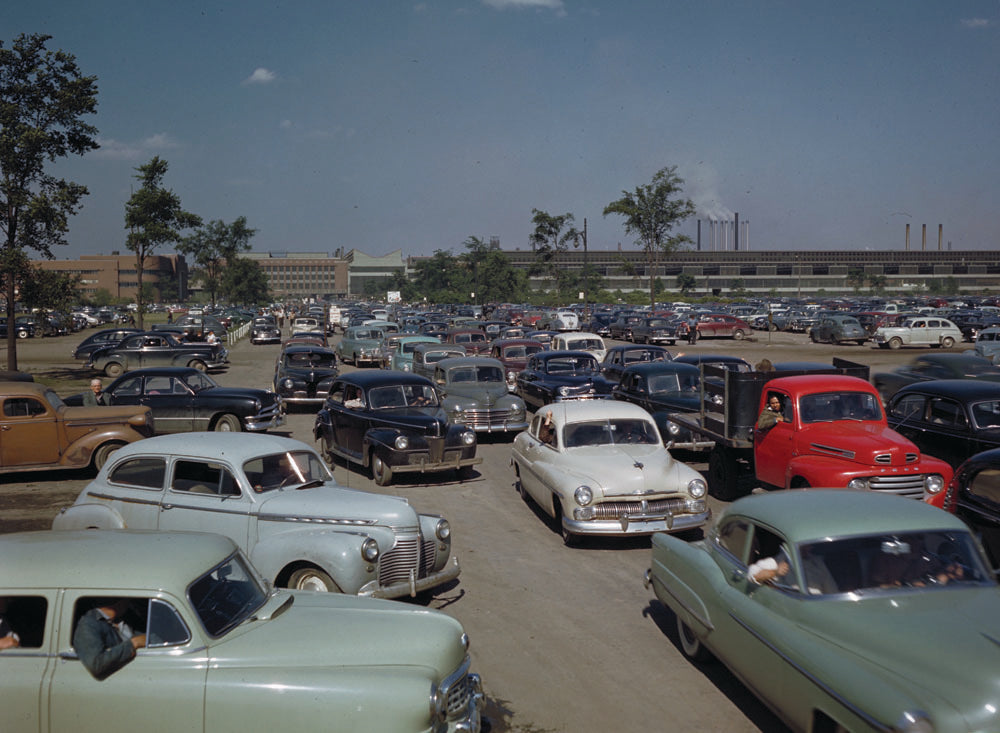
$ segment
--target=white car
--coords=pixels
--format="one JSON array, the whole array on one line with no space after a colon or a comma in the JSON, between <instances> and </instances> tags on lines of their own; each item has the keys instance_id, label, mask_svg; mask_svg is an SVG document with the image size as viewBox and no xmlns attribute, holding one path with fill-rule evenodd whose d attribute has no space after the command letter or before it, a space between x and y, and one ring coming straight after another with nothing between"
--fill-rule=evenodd
<instances>
[{"instance_id":1,"label":"white car","mask_svg":"<svg viewBox=\"0 0 1000 733\"><path fill-rule=\"evenodd\" d=\"M528 429L514 438L512 459L522 499L532 500L558 521L564 542L570 546L582 535L623 536L690 530L704 526L712 516L706 500L707 485L700 473L671 457L651 416L639 406L623 402L598 401L590 402L561 402L543 406L536 414ZM551 412L552 438L547 440L544 422Z\"/></svg>"},{"instance_id":2,"label":"white car","mask_svg":"<svg viewBox=\"0 0 1000 733\"><path fill-rule=\"evenodd\" d=\"M899 349L903 346L938 346L948 349L963 341L964 337L960 329L948 319L935 317L918 317L905 320L901 326L883 327L878 328L872 340L881 348Z\"/></svg>"},{"instance_id":3,"label":"white car","mask_svg":"<svg viewBox=\"0 0 1000 733\"><path fill-rule=\"evenodd\" d=\"M606 346L602 337L597 334L588 332L557 333L553 338L551 345L552 350L586 351L593 355L599 362L603 362L607 352Z\"/></svg>"},{"instance_id":4,"label":"white car","mask_svg":"<svg viewBox=\"0 0 1000 733\"><path fill-rule=\"evenodd\" d=\"M322 331L323 327L319 319L312 317L299 317L294 319L291 325L291 334L294 335L301 332L311 332Z\"/></svg>"}]
</instances>

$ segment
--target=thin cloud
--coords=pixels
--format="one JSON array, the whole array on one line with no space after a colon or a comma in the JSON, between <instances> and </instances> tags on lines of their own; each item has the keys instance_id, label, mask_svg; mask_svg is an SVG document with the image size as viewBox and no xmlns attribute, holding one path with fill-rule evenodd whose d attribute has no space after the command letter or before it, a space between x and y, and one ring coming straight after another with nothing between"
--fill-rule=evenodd
<instances>
[{"instance_id":1,"label":"thin cloud","mask_svg":"<svg viewBox=\"0 0 1000 733\"><path fill-rule=\"evenodd\" d=\"M555 11L560 14L565 14L564 3L560 0L481 0L484 4L497 10L516 9L546 9Z\"/></svg>"},{"instance_id":2,"label":"thin cloud","mask_svg":"<svg viewBox=\"0 0 1000 733\"><path fill-rule=\"evenodd\" d=\"M970 29L977 29L989 27L991 24L991 20L984 18L969 18L961 20L962 25Z\"/></svg>"},{"instance_id":3,"label":"thin cloud","mask_svg":"<svg viewBox=\"0 0 1000 733\"><path fill-rule=\"evenodd\" d=\"M179 148L179 144L166 133L156 133L136 142L130 142L98 137L97 141L100 147L92 153L95 157L118 160L133 160L145 157L152 153Z\"/></svg>"},{"instance_id":4,"label":"thin cloud","mask_svg":"<svg viewBox=\"0 0 1000 733\"><path fill-rule=\"evenodd\" d=\"M267 84L273 82L277 77L276 73L267 69L259 66L249 77L241 83L244 85Z\"/></svg>"}]
</instances>

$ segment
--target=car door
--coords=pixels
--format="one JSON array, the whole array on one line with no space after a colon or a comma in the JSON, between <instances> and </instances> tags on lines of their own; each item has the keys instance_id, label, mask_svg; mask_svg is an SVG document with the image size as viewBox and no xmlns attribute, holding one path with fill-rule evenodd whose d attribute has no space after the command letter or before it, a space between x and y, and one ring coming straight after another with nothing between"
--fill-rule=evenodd
<instances>
[{"instance_id":1,"label":"car door","mask_svg":"<svg viewBox=\"0 0 1000 733\"><path fill-rule=\"evenodd\" d=\"M763 430L758 428L754 428L754 460L756 475L760 481L774 486L785 487L785 471L788 460L792 455L795 429L793 402L789 394L781 390L769 389L767 393L767 400L776 395L781 403L783 421L775 423L772 427Z\"/></svg>"},{"instance_id":2,"label":"car door","mask_svg":"<svg viewBox=\"0 0 1000 733\"><path fill-rule=\"evenodd\" d=\"M140 403L152 409L157 433L184 432L207 428L207 423L203 425L195 425L195 395L182 380L173 375L147 375L144 380Z\"/></svg>"},{"instance_id":3,"label":"car door","mask_svg":"<svg viewBox=\"0 0 1000 733\"><path fill-rule=\"evenodd\" d=\"M224 463L199 459L178 458L173 463L168 474L167 488L162 497L157 529L213 532L229 537L250 555L251 523L255 521L254 502L248 492L240 486L232 469Z\"/></svg>"},{"instance_id":4,"label":"car door","mask_svg":"<svg viewBox=\"0 0 1000 733\"><path fill-rule=\"evenodd\" d=\"M57 464L61 456L60 426L57 412L48 402L34 395L7 396L0 411L0 467Z\"/></svg>"},{"instance_id":5,"label":"car door","mask_svg":"<svg viewBox=\"0 0 1000 733\"><path fill-rule=\"evenodd\" d=\"M46 686L45 682L52 664L58 663L53 653L56 647L55 619L59 592L54 589L28 589L4 588L4 596L7 606L3 616L20 638L19 647L0 652L0 660L4 673L3 683L0 687L0 720L7 721L14 727L13 721L17 721L17 730L39 731L47 729L41 719L47 704L40 697Z\"/></svg>"},{"instance_id":6,"label":"car door","mask_svg":"<svg viewBox=\"0 0 1000 733\"><path fill-rule=\"evenodd\" d=\"M101 593L95 590L66 589L61 605L58 626L58 656L52 667L49 684L42 687L49 723L46 731L128 731L148 733L173 733L177 731L203 731L205 686L208 667L208 652L200 638L193 635L191 622L176 610L181 603L172 597L153 598L153 593ZM129 596L139 609L145 608L146 624L136 626L135 633L147 633L149 641L160 637L168 642L138 650L133 660L100 682L94 678L81 663L72 645L72 636L76 619L96 604L98 595Z\"/></svg>"},{"instance_id":7,"label":"car door","mask_svg":"<svg viewBox=\"0 0 1000 733\"><path fill-rule=\"evenodd\" d=\"M545 416L540 414L534 416L526 437L519 444L522 448L522 465L520 473L520 479L523 487L534 500L544 507L552 507L552 488L546 484L543 478L543 467L554 459L558 454L558 450L555 446L546 444L539 439L539 431ZM553 433L553 440L558 442L558 437Z\"/></svg>"}]
</instances>

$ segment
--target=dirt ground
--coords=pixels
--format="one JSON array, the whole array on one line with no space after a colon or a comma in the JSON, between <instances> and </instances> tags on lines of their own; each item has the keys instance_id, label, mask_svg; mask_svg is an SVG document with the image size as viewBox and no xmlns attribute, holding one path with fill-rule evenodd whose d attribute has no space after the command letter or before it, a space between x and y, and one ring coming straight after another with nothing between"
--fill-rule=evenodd
<instances>
[{"instance_id":1,"label":"dirt ground","mask_svg":"<svg viewBox=\"0 0 1000 733\"><path fill-rule=\"evenodd\" d=\"M464 568L459 581L435 594L429 605L461 620L472 640L473 669L482 675L489 702L490 725L494 732L544 733L617 730L782 731L784 726L721 665L692 666L678 650L673 617L641 583L650 553L648 539L588 541L582 548L565 548L554 523L521 500L514 488L514 475L510 465L510 437L484 437L478 453L484 458L474 479L460 484L451 474L427 477L428 484L406 478L382 489L364 475L341 464L334 469L337 480L347 486L406 497L419 511L444 514L453 525L454 551ZM670 350L736 354L755 364L765 356L773 362L799 360L826 362L835 355L871 366L873 372L886 370L912 359L920 351L885 351L869 346L812 345L802 334L758 333L753 341L703 340L695 346L678 345ZM60 507L69 505L92 476L85 471L0 474L0 532L48 528ZM71 359L72 349L86 334L19 342L19 363L65 394L81 391L90 375ZM245 341L231 348L231 369L214 377L225 386L270 387L278 346L252 346ZM280 432L312 444L313 413L295 412ZM715 512L723 505L712 499Z\"/></svg>"}]
</instances>

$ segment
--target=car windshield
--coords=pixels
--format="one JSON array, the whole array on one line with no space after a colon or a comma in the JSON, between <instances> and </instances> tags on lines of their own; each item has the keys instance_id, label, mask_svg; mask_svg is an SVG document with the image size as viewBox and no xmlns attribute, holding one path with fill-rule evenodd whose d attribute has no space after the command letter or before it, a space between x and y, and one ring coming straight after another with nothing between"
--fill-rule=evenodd
<instances>
[{"instance_id":1,"label":"car windshield","mask_svg":"<svg viewBox=\"0 0 1000 733\"><path fill-rule=\"evenodd\" d=\"M859 421L880 420L883 416L877 396L866 392L835 392L833 393L821 393L806 395L800 398L801 419L803 423L829 422L847 420Z\"/></svg>"},{"instance_id":2,"label":"car windshield","mask_svg":"<svg viewBox=\"0 0 1000 733\"><path fill-rule=\"evenodd\" d=\"M580 350L602 349L603 345L598 339L578 339L576 340L572 340L568 342L570 349Z\"/></svg>"},{"instance_id":3,"label":"car windshield","mask_svg":"<svg viewBox=\"0 0 1000 733\"><path fill-rule=\"evenodd\" d=\"M649 362L655 360L659 360L663 358L662 352L654 352L647 350L640 350L638 351L628 351L624 353L623 362L627 364L642 362Z\"/></svg>"},{"instance_id":4,"label":"car windshield","mask_svg":"<svg viewBox=\"0 0 1000 733\"><path fill-rule=\"evenodd\" d=\"M318 367L327 368L335 365L335 355L331 353L330 354L318 352L298 352L285 354L285 366L296 368L309 367Z\"/></svg>"},{"instance_id":5,"label":"car windshield","mask_svg":"<svg viewBox=\"0 0 1000 733\"><path fill-rule=\"evenodd\" d=\"M245 620L255 611L263 605L267 598L265 587L242 554L236 553L193 582L188 589L188 597L206 632L213 637L219 637Z\"/></svg>"},{"instance_id":6,"label":"car windshield","mask_svg":"<svg viewBox=\"0 0 1000 733\"><path fill-rule=\"evenodd\" d=\"M286 488L292 488L314 481L326 482L332 480L331 474L318 455L310 451L292 451L261 456L243 463L243 470L248 482L255 492L260 493Z\"/></svg>"},{"instance_id":7,"label":"car windshield","mask_svg":"<svg viewBox=\"0 0 1000 733\"><path fill-rule=\"evenodd\" d=\"M649 378L649 390L651 394L688 391L693 392L699 390L699 375L691 373L674 373L654 376Z\"/></svg>"},{"instance_id":8,"label":"car windshield","mask_svg":"<svg viewBox=\"0 0 1000 733\"><path fill-rule=\"evenodd\" d=\"M353 338L358 339L369 339L378 340L383 337L383 332L379 330L359 330L354 332Z\"/></svg>"},{"instance_id":9,"label":"car windshield","mask_svg":"<svg viewBox=\"0 0 1000 733\"><path fill-rule=\"evenodd\" d=\"M594 420L567 424L563 429L564 444L567 448L588 446L632 444L655 444L659 442L651 423L640 419L613 419L609 420Z\"/></svg>"},{"instance_id":10,"label":"car windshield","mask_svg":"<svg viewBox=\"0 0 1000 733\"><path fill-rule=\"evenodd\" d=\"M591 375L598 371L596 360L594 358L576 357L562 357L564 358L550 359L546 362L546 372L549 374L572 375Z\"/></svg>"},{"instance_id":11,"label":"car windshield","mask_svg":"<svg viewBox=\"0 0 1000 733\"><path fill-rule=\"evenodd\" d=\"M814 594L873 591L881 589L967 587L971 585L995 585L996 581L985 565L971 535L962 530L912 532L890 535L872 535L799 544L799 561L809 593Z\"/></svg>"},{"instance_id":12,"label":"car windshield","mask_svg":"<svg viewBox=\"0 0 1000 733\"><path fill-rule=\"evenodd\" d=\"M369 394L369 403L374 410L385 409L396 409L410 407L434 407L438 405L437 393L431 385L413 384L405 385L392 385L370 389Z\"/></svg>"},{"instance_id":13,"label":"car windshield","mask_svg":"<svg viewBox=\"0 0 1000 733\"><path fill-rule=\"evenodd\" d=\"M484 382L504 382L502 369L495 366L464 366L453 369L448 372L448 380L450 384Z\"/></svg>"},{"instance_id":14,"label":"car windshield","mask_svg":"<svg viewBox=\"0 0 1000 733\"><path fill-rule=\"evenodd\" d=\"M184 376L182 381L196 393L206 389L213 388L219 386L210 377L201 372L196 372Z\"/></svg>"}]
</instances>

